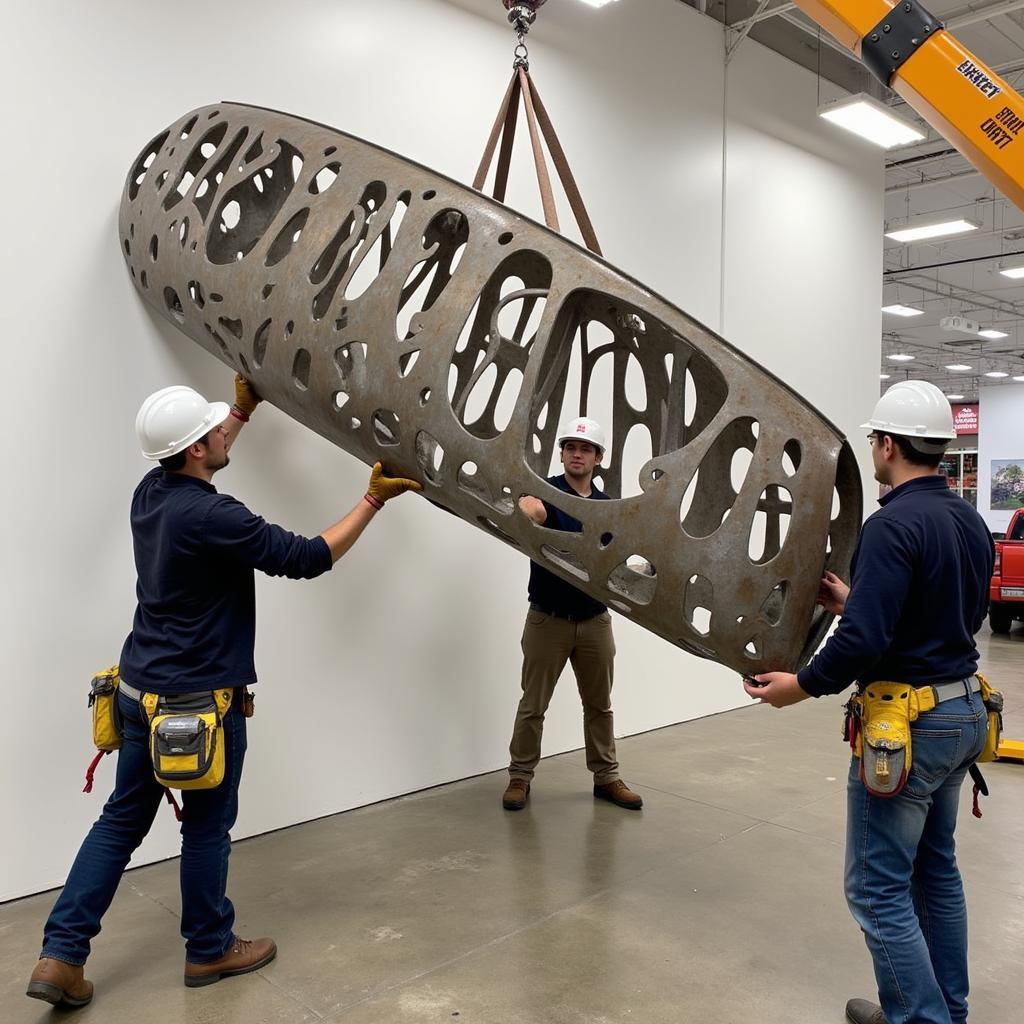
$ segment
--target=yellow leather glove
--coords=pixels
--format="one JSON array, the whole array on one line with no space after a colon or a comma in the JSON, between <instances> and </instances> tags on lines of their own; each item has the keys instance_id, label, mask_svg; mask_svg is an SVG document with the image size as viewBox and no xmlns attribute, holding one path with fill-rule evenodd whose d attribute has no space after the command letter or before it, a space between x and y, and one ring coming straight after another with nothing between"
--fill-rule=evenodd
<instances>
[{"instance_id":1,"label":"yellow leather glove","mask_svg":"<svg viewBox=\"0 0 1024 1024\"><path fill-rule=\"evenodd\" d=\"M240 374L236 374L234 382L235 390L235 399L234 406L246 419L250 416L262 399L250 382Z\"/></svg>"},{"instance_id":2,"label":"yellow leather glove","mask_svg":"<svg viewBox=\"0 0 1024 1024\"><path fill-rule=\"evenodd\" d=\"M408 490L419 492L423 490L422 485L414 480L398 477L385 476L381 462L377 462L372 469L366 499L374 508L381 509L386 501Z\"/></svg>"}]
</instances>

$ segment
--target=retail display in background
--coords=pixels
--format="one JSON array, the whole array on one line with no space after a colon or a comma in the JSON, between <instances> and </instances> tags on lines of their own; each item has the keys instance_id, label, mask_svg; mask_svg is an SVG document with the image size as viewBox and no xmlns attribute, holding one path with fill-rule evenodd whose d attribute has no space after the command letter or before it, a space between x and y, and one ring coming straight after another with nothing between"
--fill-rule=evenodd
<instances>
[{"instance_id":1,"label":"retail display in background","mask_svg":"<svg viewBox=\"0 0 1024 1024\"><path fill-rule=\"evenodd\" d=\"M990 510L1013 510L1024 508L1024 458L1016 459L992 460L990 479Z\"/></svg>"},{"instance_id":2,"label":"retail display in background","mask_svg":"<svg viewBox=\"0 0 1024 1024\"><path fill-rule=\"evenodd\" d=\"M604 260L475 190L336 129L263 108L227 103L195 109L152 138L127 174L119 218L121 247L135 286L146 301L197 343L251 380L266 399L351 454L421 481L430 500L516 548L597 599L687 651L748 673L805 664L832 620L816 603L818 580L826 567L846 577L862 514L860 474L850 447L837 428L784 384L704 326ZM558 490L544 481L557 463L556 428L574 415L591 415L609 430L608 448L595 482L614 500L594 503ZM523 494L539 496L584 523L580 535L544 530L517 510Z\"/></svg>"}]
</instances>

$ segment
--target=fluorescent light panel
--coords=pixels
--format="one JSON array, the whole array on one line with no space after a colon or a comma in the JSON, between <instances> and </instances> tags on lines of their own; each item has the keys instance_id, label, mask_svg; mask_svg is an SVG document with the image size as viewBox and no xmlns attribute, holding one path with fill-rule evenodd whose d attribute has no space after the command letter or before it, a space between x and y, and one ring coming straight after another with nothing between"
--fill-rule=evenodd
<instances>
[{"instance_id":1,"label":"fluorescent light panel","mask_svg":"<svg viewBox=\"0 0 1024 1024\"><path fill-rule=\"evenodd\" d=\"M959 400L964 398L965 396L961 394L947 394L946 397L951 400Z\"/></svg>"},{"instance_id":2,"label":"fluorescent light panel","mask_svg":"<svg viewBox=\"0 0 1024 1024\"><path fill-rule=\"evenodd\" d=\"M886 237L899 242L907 243L940 237L954 235L976 230L981 226L975 221L959 218L951 221L935 222L885 232Z\"/></svg>"},{"instance_id":3,"label":"fluorescent light panel","mask_svg":"<svg viewBox=\"0 0 1024 1024\"><path fill-rule=\"evenodd\" d=\"M891 374L884 373L880 373L879 377L881 381L882 380L887 380L891 379Z\"/></svg>"},{"instance_id":4,"label":"fluorescent light panel","mask_svg":"<svg viewBox=\"0 0 1024 1024\"><path fill-rule=\"evenodd\" d=\"M589 6L596 8L599 8L611 2L615 2L615 0L583 0L581 1Z\"/></svg>"},{"instance_id":5,"label":"fluorescent light panel","mask_svg":"<svg viewBox=\"0 0 1024 1024\"><path fill-rule=\"evenodd\" d=\"M1018 266L1001 270L1000 274L1011 279L1017 279L1024 278L1024 266Z\"/></svg>"},{"instance_id":6,"label":"fluorescent light panel","mask_svg":"<svg viewBox=\"0 0 1024 1024\"><path fill-rule=\"evenodd\" d=\"M1000 371L988 371L983 375L989 378L1005 378L1009 376L1008 372Z\"/></svg>"},{"instance_id":7,"label":"fluorescent light panel","mask_svg":"<svg viewBox=\"0 0 1024 1024\"><path fill-rule=\"evenodd\" d=\"M924 139L925 135L906 121L894 115L888 107L868 95L862 93L820 107L818 111L819 116L885 149L889 149Z\"/></svg>"},{"instance_id":8,"label":"fluorescent light panel","mask_svg":"<svg viewBox=\"0 0 1024 1024\"><path fill-rule=\"evenodd\" d=\"M988 339L996 339L1005 338L1009 336L1006 332L993 329L983 329L978 332L978 336Z\"/></svg>"},{"instance_id":9,"label":"fluorescent light panel","mask_svg":"<svg viewBox=\"0 0 1024 1024\"><path fill-rule=\"evenodd\" d=\"M890 354L887 358L891 361L900 362L906 362L914 360L916 358L914 355L901 353Z\"/></svg>"},{"instance_id":10,"label":"fluorescent light panel","mask_svg":"<svg viewBox=\"0 0 1024 1024\"><path fill-rule=\"evenodd\" d=\"M899 304L892 304L881 308L883 313L904 317L911 317L924 314L923 310L918 309Z\"/></svg>"},{"instance_id":11,"label":"fluorescent light panel","mask_svg":"<svg viewBox=\"0 0 1024 1024\"><path fill-rule=\"evenodd\" d=\"M1017 375L1013 377L1013 381L1024 382L1024 375Z\"/></svg>"},{"instance_id":12,"label":"fluorescent light panel","mask_svg":"<svg viewBox=\"0 0 1024 1024\"><path fill-rule=\"evenodd\" d=\"M964 372L972 370L972 366L965 364L957 363L959 364L949 364L945 365L945 369L956 372Z\"/></svg>"}]
</instances>

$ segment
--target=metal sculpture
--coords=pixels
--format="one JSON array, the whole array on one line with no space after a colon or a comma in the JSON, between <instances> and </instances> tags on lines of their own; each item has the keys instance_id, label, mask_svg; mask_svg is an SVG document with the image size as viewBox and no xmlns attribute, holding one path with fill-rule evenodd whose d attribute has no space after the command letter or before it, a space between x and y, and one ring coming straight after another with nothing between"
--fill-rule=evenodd
<instances>
[{"instance_id":1,"label":"metal sculpture","mask_svg":"<svg viewBox=\"0 0 1024 1024\"><path fill-rule=\"evenodd\" d=\"M501 204L408 160L327 126L256 107L227 103L193 110L147 144L127 177L120 213L120 236L131 275L145 301L214 355L253 380L263 397L359 459L420 479L430 500L529 555L591 595L687 651L747 673L804 664L831 619L814 602L823 567L846 574L861 517L860 479L851 450L837 429L779 381L703 326L609 264ZM562 493L543 480L556 462L555 437L560 420L583 413L601 420L611 436L598 483L614 500L596 503ZM538 495L584 523L580 535L555 532L533 524L516 506L522 494Z\"/></svg>"}]
</instances>

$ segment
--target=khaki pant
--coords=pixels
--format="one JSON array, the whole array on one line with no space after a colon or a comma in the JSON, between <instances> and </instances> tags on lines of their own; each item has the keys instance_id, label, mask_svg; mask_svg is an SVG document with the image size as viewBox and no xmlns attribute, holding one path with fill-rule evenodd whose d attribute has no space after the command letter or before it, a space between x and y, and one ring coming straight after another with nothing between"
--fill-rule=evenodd
<instances>
[{"instance_id":1,"label":"khaki pant","mask_svg":"<svg viewBox=\"0 0 1024 1024\"><path fill-rule=\"evenodd\" d=\"M579 622L574 622L531 609L528 613L522 638L523 662L521 683L523 694L518 707L510 749L509 776L531 780L541 754L541 742L544 718L558 679L567 661L571 661L582 703L587 768L593 772L595 784L603 785L619 778L615 744L611 695L615 649L610 612Z\"/></svg>"}]
</instances>

